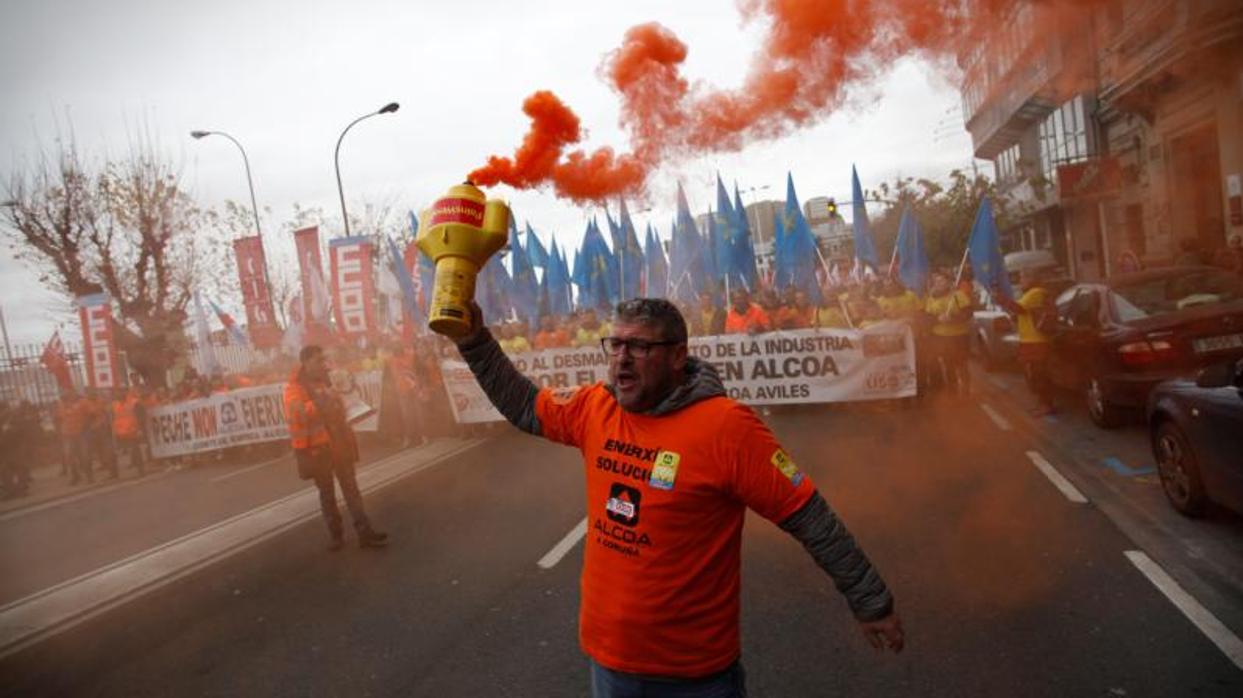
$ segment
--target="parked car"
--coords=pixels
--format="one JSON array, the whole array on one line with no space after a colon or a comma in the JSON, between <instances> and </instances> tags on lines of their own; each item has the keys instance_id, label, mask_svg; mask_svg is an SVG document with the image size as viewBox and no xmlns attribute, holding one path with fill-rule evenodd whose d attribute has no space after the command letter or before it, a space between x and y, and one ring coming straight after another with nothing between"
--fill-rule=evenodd
<instances>
[{"instance_id":1,"label":"parked car","mask_svg":"<svg viewBox=\"0 0 1243 698\"><path fill-rule=\"evenodd\" d=\"M1195 380L1179 379L1163 382L1154 388L1148 402L1148 421L1153 450L1165 495L1175 509L1188 516L1201 515L1211 501L1243 514L1243 360L1218 364L1201 371Z\"/></svg>"},{"instance_id":2,"label":"parked car","mask_svg":"<svg viewBox=\"0 0 1243 698\"><path fill-rule=\"evenodd\" d=\"M1057 386L1083 393L1092 422L1106 429L1119 425L1129 412L1143 408L1153 387L1164 380L1190 375L1211 364L1243 358L1243 277L1218 268L1201 266L1182 266L1157 269L1114 277L1106 281L1076 284L1056 298L1061 329L1052 340L1048 375Z\"/></svg>"}]
</instances>

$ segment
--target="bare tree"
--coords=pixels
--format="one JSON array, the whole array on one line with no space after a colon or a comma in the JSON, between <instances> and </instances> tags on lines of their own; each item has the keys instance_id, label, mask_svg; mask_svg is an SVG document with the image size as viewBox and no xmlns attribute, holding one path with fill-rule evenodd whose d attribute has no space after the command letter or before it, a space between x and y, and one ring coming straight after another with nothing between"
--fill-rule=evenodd
<instances>
[{"instance_id":1,"label":"bare tree","mask_svg":"<svg viewBox=\"0 0 1243 698\"><path fill-rule=\"evenodd\" d=\"M205 216L181 183L180 171L156 150L150 138L140 139L123 159L106 161L94 172L84 163L71 139L57 141L54 155L42 154L29 169L14 172L7 186L7 204L0 223L18 258L38 271L42 282L70 298L106 290L118 311L117 339L119 348L127 353L130 364L152 383L162 386L166 369L185 351L184 325L186 307L206 269L197 236Z\"/></svg>"}]
</instances>

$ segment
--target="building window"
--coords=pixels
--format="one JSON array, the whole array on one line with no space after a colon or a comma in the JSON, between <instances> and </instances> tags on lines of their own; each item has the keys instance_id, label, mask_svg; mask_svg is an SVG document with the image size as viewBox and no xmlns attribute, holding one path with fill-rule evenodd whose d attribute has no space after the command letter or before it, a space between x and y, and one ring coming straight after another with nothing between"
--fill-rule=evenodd
<instances>
[{"instance_id":1,"label":"building window","mask_svg":"<svg viewBox=\"0 0 1243 698\"><path fill-rule=\"evenodd\" d=\"M994 161L995 173L996 180L998 184L1003 184L1017 181L1020 175L1018 167L1019 155L1019 145L1015 144L1000 153Z\"/></svg>"},{"instance_id":2,"label":"building window","mask_svg":"<svg viewBox=\"0 0 1243 698\"><path fill-rule=\"evenodd\" d=\"M1050 114L1040 125L1038 131L1044 176L1050 182L1055 181L1057 166L1083 161L1088 158L1086 116L1083 95L1078 95Z\"/></svg>"}]
</instances>

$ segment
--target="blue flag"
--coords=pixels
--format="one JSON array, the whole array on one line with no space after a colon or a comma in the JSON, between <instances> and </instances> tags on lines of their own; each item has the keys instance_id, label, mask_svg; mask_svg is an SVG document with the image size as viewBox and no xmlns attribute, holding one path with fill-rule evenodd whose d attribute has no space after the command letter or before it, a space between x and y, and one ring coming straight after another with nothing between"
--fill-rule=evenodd
<instances>
[{"instance_id":1,"label":"blue flag","mask_svg":"<svg viewBox=\"0 0 1243 698\"><path fill-rule=\"evenodd\" d=\"M593 219L589 222L582 246L576 259L574 284L579 287L579 300L578 304L580 308L596 308L606 310L614 303L617 293L615 286L616 275L612 268L613 258L598 226Z\"/></svg>"},{"instance_id":2,"label":"blue flag","mask_svg":"<svg viewBox=\"0 0 1243 698\"><path fill-rule=\"evenodd\" d=\"M812 303L819 305L823 299L815 272L819 257L817 244L799 204L792 179L792 175L788 175L787 188L787 196L784 215L784 240L790 277L789 284L806 293Z\"/></svg>"},{"instance_id":3,"label":"blue flag","mask_svg":"<svg viewBox=\"0 0 1243 698\"><path fill-rule=\"evenodd\" d=\"M786 239L782 214L774 210L772 280L772 288L778 291L791 283L792 272L788 258Z\"/></svg>"},{"instance_id":4,"label":"blue flag","mask_svg":"<svg viewBox=\"0 0 1243 698\"><path fill-rule=\"evenodd\" d=\"M568 315L572 309L572 299L569 275L554 237L552 242L548 263L542 282L542 287L547 291L547 312L554 315Z\"/></svg>"},{"instance_id":5,"label":"blue flag","mask_svg":"<svg viewBox=\"0 0 1243 698\"><path fill-rule=\"evenodd\" d=\"M404 258L396 243L390 238L386 238L390 268L398 282L402 293L403 314L407 322L411 323L411 327L420 328L426 325L425 312L419 307L416 286L412 277L404 262ZM419 258L423 259L425 255L419 254Z\"/></svg>"},{"instance_id":6,"label":"blue flag","mask_svg":"<svg viewBox=\"0 0 1243 698\"><path fill-rule=\"evenodd\" d=\"M622 300L634 298L640 296L640 284L644 268L644 253L626 205L624 199L620 201L619 244L613 249L618 262L620 285L620 296Z\"/></svg>"},{"instance_id":7,"label":"blue flag","mask_svg":"<svg viewBox=\"0 0 1243 698\"><path fill-rule=\"evenodd\" d=\"M705 243L703 256L705 277L709 280L711 289L718 288L723 277L719 264L719 255L722 251L722 236L717 224L717 216L710 208L706 216L707 226L705 233Z\"/></svg>"},{"instance_id":8,"label":"blue flag","mask_svg":"<svg viewBox=\"0 0 1243 698\"><path fill-rule=\"evenodd\" d=\"M898 260L898 276L905 287L921 296L925 293L930 269L930 265L925 251L921 227L908 206L904 208L903 214L900 222L898 238L896 245Z\"/></svg>"},{"instance_id":9,"label":"blue flag","mask_svg":"<svg viewBox=\"0 0 1243 698\"><path fill-rule=\"evenodd\" d=\"M698 232L682 188L679 183L677 195L678 199L678 210L671 243L670 266L670 300L691 304L695 302L700 291L707 289L709 285L704 263L705 247L704 241Z\"/></svg>"},{"instance_id":10,"label":"blue flag","mask_svg":"<svg viewBox=\"0 0 1243 698\"><path fill-rule=\"evenodd\" d=\"M646 250L645 257L646 265L644 294L649 297L665 298L668 293L668 278L669 270L665 255L655 231L649 223L647 228L645 246Z\"/></svg>"},{"instance_id":11,"label":"blue flag","mask_svg":"<svg viewBox=\"0 0 1243 698\"><path fill-rule=\"evenodd\" d=\"M509 299L510 305L519 317L533 324L538 320L539 285L533 268L526 252L520 243L513 217L510 216L510 241L511 251L510 258L513 292Z\"/></svg>"},{"instance_id":12,"label":"blue flag","mask_svg":"<svg viewBox=\"0 0 1243 698\"><path fill-rule=\"evenodd\" d=\"M871 233L862 190L856 169L852 164L852 223L855 258L863 265L870 265L874 271L879 269L879 260Z\"/></svg>"},{"instance_id":13,"label":"blue flag","mask_svg":"<svg viewBox=\"0 0 1243 698\"><path fill-rule=\"evenodd\" d=\"M1000 248L999 234L994 217L990 200L986 195L981 201L968 243L968 252L973 273L976 281L991 293L994 288L998 288L1006 297L1013 298L1014 294L1004 265L1004 261Z\"/></svg>"},{"instance_id":14,"label":"blue flag","mask_svg":"<svg viewBox=\"0 0 1243 698\"><path fill-rule=\"evenodd\" d=\"M527 222L525 227L526 231L526 248L529 261L532 266L547 270L548 261L548 253L533 230L529 222Z\"/></svg>"},{"instance_id":15,"label":"blue flag","mask_svg":"<svg viewBox=\"0 0 1243 698\"><path fill-rule=\"evenodd\" d=\"M737 288L741 282L739 270L736 263L734 250L738 237L738 221L730 199L718 173L717 180L717 209L715 220L717 240L714 249L718 274L728 289Z\"/></svg>"},{"instance_id":16,"label":"blue flag","mask_svg":"<svg viewBox=\"0 0 1243 698\"><path fill-rule=\"evenodd\" d=\"M512 283L508 273L500 259L500 255L493 255L485 264L477 280L476 299L482 311L485 322L495 322L509 319L510 313L510 304L509 299L512 293Z\"/></svg>"},{"instance_id":17,"label":"blue flag","mask_svg":"<svg viewBox=\"0 0 1243 698\"><path fill-rule=\"evenodd\" d=\"M742 203L738 188L736 183L734 197L734 210L736 218L735 239L731 245L731 252L733 256L733 266L739 275L741 281L748 290L754 292L758 287L758 273L752 236L745 208Z\"/></svg>"}]
</instances>

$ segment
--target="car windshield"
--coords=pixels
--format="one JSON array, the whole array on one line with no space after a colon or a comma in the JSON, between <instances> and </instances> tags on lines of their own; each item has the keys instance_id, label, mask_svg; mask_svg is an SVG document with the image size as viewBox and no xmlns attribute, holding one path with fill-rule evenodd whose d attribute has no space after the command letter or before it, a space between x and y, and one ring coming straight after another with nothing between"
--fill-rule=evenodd
<instances>
[{"instance_id":1,"label":"car windshield","mask_svg":"<svg viewBox=\"0 0 1243 698\"><path fill-rule=\"evenodd\" d=\"M1222 304L1243 298L1243 279L1226 271L1215 269L1192 269L1113 287L1111 295L1116 315L1120 321L1125 322L1170 313L1197 306Z\"/></svg>"}]
</instances>

